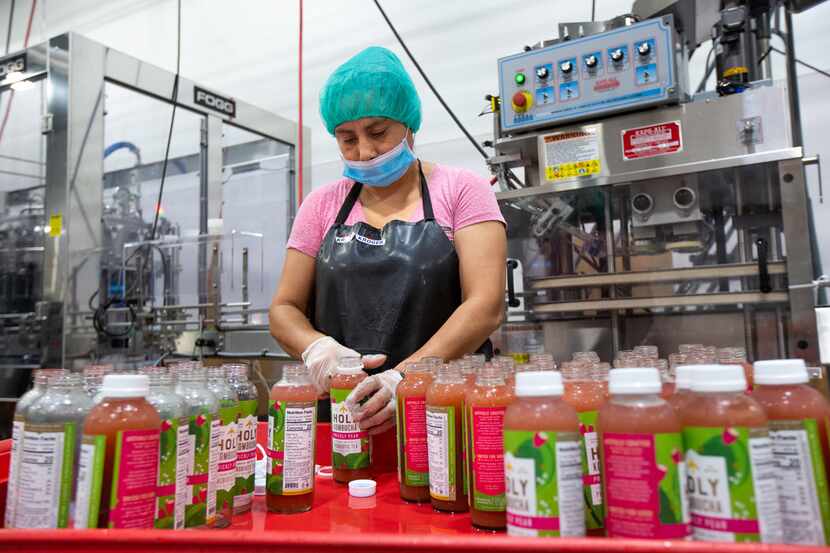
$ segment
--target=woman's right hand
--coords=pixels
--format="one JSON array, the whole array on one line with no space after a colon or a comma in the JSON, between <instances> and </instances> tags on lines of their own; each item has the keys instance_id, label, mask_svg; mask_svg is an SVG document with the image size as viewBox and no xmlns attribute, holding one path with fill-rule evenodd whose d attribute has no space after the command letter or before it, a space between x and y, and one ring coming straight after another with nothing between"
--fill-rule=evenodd
<instances>
[{"instance_id":1,"label":"woman's right hand","mask_svg":"<svg viewBox=\"0 0 830 553\"><path fill-rule=\"evenodd\" d=\"M329 392L331 380L336 371L339 360L344 357L354 357L361 356L365 368L372 369L382 366L386 360L386 356L382 354L362 355L358 352L342 345L330 336L323 336L312 342L303 352L301 357L305 365L309 368L310 377L319 396L323 396Z\"/></svg>"}]
</instances>

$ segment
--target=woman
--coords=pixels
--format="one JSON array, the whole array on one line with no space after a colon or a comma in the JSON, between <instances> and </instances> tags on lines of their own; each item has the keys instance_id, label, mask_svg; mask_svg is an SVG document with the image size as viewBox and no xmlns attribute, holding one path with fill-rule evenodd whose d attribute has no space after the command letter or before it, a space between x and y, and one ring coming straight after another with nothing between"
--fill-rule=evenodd
<instances>
[{"instance_id":1,"label":"woman","mask_svg":"<svg viewBox=\"0 0 830 553\"><path fill-rule=\"evenodd\" d=\"M503 310L506 239L504 220L487 181L467 171L417 160L413 152L414 136L421 124L421 104L414 86L399 59L389 50L372 46L347 61L330 76L320 95L320 112L328 131L336 138L344 162L344 178L312 191L301 205L288 241L283 273L270 309L270 331L287 353L302 358L320 395L325 396L340 357L361 354L369 377L354 389L345 402L361 429L375 435L394 425L395 389L407 364L429 355L451 360L481 348L501 322Z\"/></svg>"}]
</instances>

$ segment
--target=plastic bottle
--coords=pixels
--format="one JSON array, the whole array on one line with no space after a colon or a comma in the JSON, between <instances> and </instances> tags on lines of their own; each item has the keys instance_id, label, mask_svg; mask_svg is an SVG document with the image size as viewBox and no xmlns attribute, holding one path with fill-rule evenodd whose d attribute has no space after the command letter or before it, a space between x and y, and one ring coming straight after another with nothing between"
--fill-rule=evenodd
<instances>
[{"instance_id":1,"label":"plastic bottle","mask_svg":"<svg viewBox=\"0 0 830 553\"><path fill-rule=\"evenodd\" d=\"M549 370L542 372L519 372L516 376L516 400L506 410L504 424L505 469L507 510L507 533L512 536L571 537L585 535L585 521L582 492L582 466L578 416L575 410L562 399L564 391L560 374Z\"/></svg>"},{"instance_id":2,"label":"plastic bottle","mask_svg":"<svg viewBox=\"0 0 830 553\"><path fill-rule=\"evenodd\" d=\"M174 392L172 377L167 370L161 367L145 367L139 371L148 377L148 388L147 400L156 410L160 418L160 433L159 464L157 488L157 497L154 526L159 529L181 529L185 527L185 506L187 502L187 464L191 456L188 424L187 407L185 400Z\"/></svg>"},{"instance_id":3,"label":"plastic bottle","mask_svg":"<svg viewBox=\"0 0 830 553\"><path fill-rule=\"evenodd\" d=\"M236 478L236 494L234 498L233 513L240 514L249 511L252 507L255 484L254 479L256 455L258 421L257 417L258 407L258 396L257 387L248 379L249 367L245 364L228 364L222 366L226 371L229 385L236 393L239 401L237 417L238 435Z\"/></svg>"},{"instance_id":4,"label":"plastic bottle","mask_svg":"<svg viewBox=\"0 0 830 553\"><path fill-rule=\"evenodd\" d=\"M725 365L740 365L744 370L745 376L747 383L747 391L751 392L754 388L753 369L753 365L747 361L746 349L739 347L730 347L728 348L722 348L717 350L718 363Z\"/></svg>"},{"instance_id":5,"label":"plastic bottle","mask_svg":"<svg viewBox=\"0 0 830 553\"><path fill-rule=\"evenodd\" d=\"M12 437L11 454L9 464L9 470L4 528L15 528L15 518L17 494L17 483L19 475L20 456L22 452L26 415L29 408L46 390L49 377L63 374L63 369L35 369L33 373L33 387L22 395L16 403L12 428Z\"/></svg>"},{"instance_id":6,"label":"plastic bottle","mask_svg":"<svg viewBox=\"0 0 830 553\"><path fill-rule=\"evenodd\" d=\"M438 369L444 364L444 360L440 357L436 356L428 356L421 358L419 362L426 364L430 369L434 379L437 375Z\"/></svg>"},{"instance_id":7,"label":"plastic bottle","mask_svg":"<svg viewBox=\"0 0 830 553\"><path fill-rule=\"evenodd\" d=\"M680 365L675 368L675 392L665 400L672 406L676 413L680 416L686 403L694 398L694 394L691 389L693 372L696 367L693 365Z\"/></svg>"},{"instance_id":8,"label":"plastic bottle","mask_svg":"<svg viewBox=\"0 0 830 553\"><path fill-rule=\"evenodd\" d=\"M397 440L400 493L402 499L414 502L430 502L429 483L429 465L427 439L426 408L426 399L427 391L433 380L430 367L422 363L412 363L407 366L404 378L398 385L396 391Z\"/></svg>"},{"instance_id":9,"label":"plastic bottle","mask_svg":"<svg viewBox=\"0 0 830 553\"><path fill-rule=\"evenodd\" d=\"M463 424L466 384L457 364L444 364L439 368L437 376L429 386L426 396L426 421L429 473L429 492L433 508L440 511L455 512L464 512L468 510L467 485L464 461L464 439Z\"/></svg>"},{"instance_id":10,"label":"plastic bottle","mask_svg":"<svg viewBox=\"0 0 830 553\"><path fill-rule=\"evenodd\" d=\"M516 362L513 356L498 355L492 365L501 367L503 373L503 377L508 387L512 390L515 385L515 376Z\"/></svg>"},{"instance_id":11,"label":"plastic bottle","mask_svg":"<svg viewBox=\"0 0 830 553\"><path fill-rule=\"evenodd\" d=\"M207 368L207 387L217 398L219 402L219 416L218 437L215 442L212 435L211 448L216 448L218 458L216 480L216 526L223 527L229 525L232 519L234 499L236 490L236 474L238 438L239 436L237 422L239 410L238 397L227 381L225 369L221 366Z\"/></svg>"},{"instance_id":12,"label":"plastic bottle","mask_svg":"<svg viewBox=\"0 0 830 553\"><path fill-rule=\"evenodd\" d=\"M269 511L286 514L304 512L311 509L314 495L317 394L309 378L307 366L301 364L292 364L284 366L281 380L275 384L271 390L268 413L268 455L269 459L266 480L267 506Z\"/></svg>"},{"instance_id":13,"label":"plastic bottle","mask_svg":"<svg viewBox=\"0 0 830 553\"><path fill-rule=\"evenodd\" d=\"M112 371L112 365L96 365L92 364L83 368L83 377L85 390L88 396L94 401L99 391L100 391L105 374Z\"/></svg>"},{"instance_id":14,"label":"plastic bottle","mask_svg":"<svg viewBox=\"0 0 830 553\"><path fill-rule=\"evenodd\" d=\"M743 368L737 365L698 365L693 372L692 389L696 395L695 401L686 403L681 414L687 469L687 485L694 539L702 541L727 541L780 543L782 532L774 464L766 414L760 404L745 393L746 383Z\"/></svg>"},{"instance_id":15,"label":"plastic bottle","mask_svg":"<svg viewBox=\"0 0 830 553\"><path fill-rule=\"evenodd\" d=\"M83 426L83 438L80 455L75 528L116 528L149 529L154 527L161 419L155 409L146 399L149 392L149 380L147 375L131 374L105 375L101 388L101 400L88 415Z\"/></svg>"},{"instance_id":16,"label":"plastic bottle","mask_svg":"<svg viewBox=\"0 0 830 553\"><path fill-rule=\"evenodd\" d=\"M93 405L83 389L81 376L76 373L66 373L49 377L47 387L43 394L27 408L22 441L25 445L21 450L16 491L15 526L19 528L65 528L70 526L71 513L77 470L77 462L83 421Z\"/></svg>"},{"instance_id":17,"label":"plastic bottle","mask_svg":"<svg viewBox=\"0 0 830 553\"><path fill-rule=\"evenodd\" d=\"M515 400L512 390L505 382L503 368L492 365L486 365L479 373L476 384L467 394L466 405L469 428L468 460L470 478L469 495L472 524L477 527L492 530L504 529L506 525L506 504L504 470L504 444L503 435L505 409Z\"/></svg>"},{"instance_id":18,"label":"plastic bottle","mask_svg":"<svg viewBox=\"0 0 830 553\"><path fill-rule=\"evenodd\" d=\"M776 478L781 509L784 543L804 545L830 545L830 498L828 492L830 453L828 446L827 424L830 417L830 404L823 395L808 385L809 378L804 361L800 359L758 361L754 365L755 385L753 397L764 408L768 417L773 455L776 462Z\"/></svg>"},{"instance_id":19,"label":"plastic bottle","mask_svg":"<svg viewBox=\"0 0 830 553\"><path fill-rule=\"evenodd\" d=\"M609 386L611 397L599 410L598 421L602 451L607 533L608 537L651 539L686 539L690 533L685 494L685 466L683 460L682 425L673 408L661 398L662 384L658 368L628 368L611 370Z\"/></svg>"},{"instance_id":20,"label":"plastic bottle","mask_svg":"<svg viewBox=\"0 0 830 553\"><path fill-rule=\"evenodd\" d=\"M654 365L658 369L662 383L661 396L663 399L667 399L675 393L676 389L676 377L674 367L671 366L668 360L664 359L656 359Z\"/></svg>"},{"instance_id":21,"label":"plastic bottle","mask_svg":"<svg viewBox=\"0 0 830 553\"><path fill-rule=\"evenodd\" d=\"M344 403L350 393L368 375L364 372L361 357L341 357L335 376L332 378L330 394L331 399L332 463L334 481L344 485L353 480L371 478L371 456L370 439L367 431L362 431L352 419L351 413Z\"/></svg>"},{"instance_id":22,"label":"plastic bottle","mask_svg":"<svg viewBox=\"0 0 830 553\"><path fill-rule=\"evenodd\" d=\"M188 436L191 446L187 478L187 501L185 509L185 524L186 528L215 525L216 519L216 477L218 466L217 448L211 445L217 445L219 433L219 400L206 386L206 370L199 366L190 366L186 368L178 366L176 372L177 380L175 392L184 399L187 406L188 426Z\"/></svg>"},{"instance_id":23,"label":"plastic bottle","mask_svg":"<svg viewBox=\"0 0 830 553\"><path fill-rule=\"evenodd\" d=\"M561 370L564 382L565 400L577 411L580 422L579 428L583 451L583 495L585 499L586 533L591 536L604 536L604 514L601 475L601 466L597 422L598 409L607 401L606 386L600 381L594 378L599 374L589 365L580 361L562 363Z\"/></svg>"},{"instance_id":24,"label":"plastic bottle","mask_svg":"<svg viewBox=\"0 0 830 553\"><path fill-rule=\"evenodd\" d=\"M530 363L536 366L540 371L553 370L557 370L557 366L555 361L552 355L547 353L535 353L530 355Z\"/></svg>"}]
</instances>

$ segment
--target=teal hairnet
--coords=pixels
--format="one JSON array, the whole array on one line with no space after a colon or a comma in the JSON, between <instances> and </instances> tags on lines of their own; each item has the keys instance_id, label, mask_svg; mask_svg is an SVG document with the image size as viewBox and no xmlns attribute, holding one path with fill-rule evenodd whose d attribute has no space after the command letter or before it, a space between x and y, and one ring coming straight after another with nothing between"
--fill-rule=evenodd
<instances>
[{"instance_id":1,"label":"teal hairnet","mask_svg":"<svg viewBox=\"0 0 830 553\"><path fill-rule=\"evenodd\" d=\"M414 132L418 131L421 121L421 104L413 82L398 57L386 48L374 46L361 51L336 69L328 79L320 94L320 113L328 131L334 135L335 128L342 123L366 117L385 117L402 123Z\"/></svg>"}]
</instances>

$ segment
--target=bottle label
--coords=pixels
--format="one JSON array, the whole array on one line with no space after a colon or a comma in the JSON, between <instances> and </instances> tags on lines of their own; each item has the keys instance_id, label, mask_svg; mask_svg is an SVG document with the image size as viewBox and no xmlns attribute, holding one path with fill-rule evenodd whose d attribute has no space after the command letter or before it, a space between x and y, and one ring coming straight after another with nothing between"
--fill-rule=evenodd
<instances>
[{"instance_id":1,"label":"bottle label","mask_svg":"<svg viewBox=\"0 0 830 553\"><path fill-rule=\"evenodd\" d=\"M7 486L7 500L4 523L4 528L15 528L16 487L17 481L17 477L19 470L19 458L22 446L22 437L24 429L24 424L20 416L15 416L13 421L12 432L11 456L9 464L9 476Z\"/></svg>"},{"instance_id":2,"label":"bottle label","mask_svg":"<svg viewBox=\"0 0 830 553\"><path fill-rule=\"evenodd\" d=\"M828 496L827 467L821 445L819 424L814 418L805 420L770 421L770 435L777 473L778 492L780 501L784 543L803 545L827 545L830 534L830 500Z\"/></svg>"},{"instance_id":3,"label":"bottle label","mask_svg":"<svg viewBox=\"0 0 830 553\"><path fill-rule=\"evenodd\" d=\"M209 456L208 471L206 514L206 521L209 526L214 524L216 519L217 505L218 471L220 454L221 422L218 411L212 418L210 426Z\"/></svg>"},{"instance_id":4,"label":"bottle label","mask_svg":"<svg viewBox=\"0 0 830 553\"><path fill-rule=\"evenodd\" d=\"M504 466L506 482L507 518L507 533L512 536L550 537L563 536L579 537L585 535L585 521L582 494L582 468L579 435L575 433L539 432L519 430L504 430Z\"/></svg>"},{"instance_id":5,"label":"bottle label","mask_svg":"<svg viewBox=\"0 0 830 553\"><path fill-rule=\"evenodd\" d=\"M353 421L349 410L344 403L351 391L350 389L338 389L332 388L330 392L331 400L332 461L333 469L355 469L368 468L370 464L369 432L361 431L358 424Z\"/></svg>"},{"instance_id":6,"label":"bottle label","mask_svg":"<svg viewBox=\"0 0 830 553\"><path fill-rule=\"evenodd\" d=\"M782 532L776 480L776 472L770 439L766 429L739 427L685 427L683 434L686 449L687 487L694 539L704 541L722 541L780 543Z\"/></svg>"},{"instance_id":7,"label":"bottle label","mask_svg":"<svg viewBox=\"0 0 830 553\"><path fill-rule=\"evenodd\" d=\"M457 409L452 406L428 406L426 410L425 417L428 451L428 464L430 495L434 499L444 501L456 501L457 497L457 481L459 469L457 462L456 427Z\"/></svg>"},{"instance_id":8,"label":"bottle label","mask_svg":"<svg viewBox=\"0 0 830 553\"><path fill-rule=\"evenodd\" d=\"M269 447L268 453L269 465L266 477L268 493L274 495L300 495L313 492L314 482L314 456L316 417L316 402L288 402L271 400L269 404L268 439Z\"/></svg>"},{"instance_id":9,"label":"bottle label","mask_svg":"<svg viewBox=\"0 0 830 553\"><path fill-rule=\"evenodd\" d=\"M462 419L462 442L461 446L462 468L461 473L463 493L464 495L469 497L469 491L468 484L470 481L470 472L471 468L468 458L468 452L472 446L470 444L469 421L470 414L465 401L462 407L462 412L460 415Z\"/></svg>"},{"instance_id":10,"label":"bottle label","mask_svg":"<svg viewBox=\"0 0 830 553\"><path fill-rule=\"evenodd\" d=\"M235 488L237 469L237 453L238 431L237 423L238 409L237 402L233 401L219 410L218 445L219 450L217 464L216 499L216 507L219 512L227 512L232 510L236 488Z\"/></svg>"},{"instance_id":11,"label":"bottle label","mask_svg":"<svg viewBox=\"0 0 830 553\"><path fill-rule=\"evenodd\" d=\"M188 435L187 420L174 419L162 419L160 434L159 463L156 509L154 527L161 529L179 529L184 527L184 506L186 499L186 476L187 448L189 444Z\"/></svg>"},{"instance_id":12,"label":"bottle label","mask_svg":"<svg viewBox=\"0 0 830 553\"><path fill-rule=\"evenodd\" d=\"M607 515L606 524L609 537L620 537L650 539L683 539L689 536L690 528L684 519L683 500L681 493L683 469L682 438L681 433L635 434L606 432L602 439L605 484L607 493Z\"/></svg>"},{"instance_id":13,"label":"bottle label","mask_svg":"<svg viewBox=\"0 0 830 553\"><path fill-rule=\"evenodd\" d=\"M106 445L106 435L83 435L79 456L78 478L74 528L97 528L99 520Z\"/></svg>"},{"instance_id":14,"label":"bottle label","mask_svg":"<svg viewBox=\"0 0 830 553\"><path fill-rule=\"evenodd\" d=\"M242 512L248 509L252 504L255 484L254 479L257 439L257 400L243 400L239 402L238 431L238 442L236 474L236 494L234 498L234 512Z\"/></svg>"},{"instance_id":15,"label":"bottle label","mask_svg":"<svg viewBox=\"0 0 830 553\"><path fill-rule=\"evenodd\" d=\"M471 506L477 510L496 512L506 510L504 459L504 445L503 432L505 407L478 407L474 406L471 408L472 470L471 480L473 494Z\"/></svg>"},{"instance_id":16,"label":"bottle label","mask_svg":"<svg viewBox=\"0 0 830 553\"><path fill-rule=\"evenodd\" d=\"M189 528L202 526L208 523L208 513L209 479L211 463L211 431L213 416L209 413L201 413L188 418L188 452L186 478L187 488L185 514L185 526Z\"/></svg>"},{"instance_id":17,"label":"bottle label","mask_svg":"<svg viewBox=\"0 0 830 553\"><path fill-rule=\"evenodd\" d=\"M63 423L26 424L23 433L23 446L21 450L19 476L17 487L18 498L15 517L17 521L24 521L27 528L67 528L69 520L69 510L74 480L73 475L77 429L77 424L73 422Z\"/></svg>"},{"instance_id":18,"label":"bottle label","mask_svg":"<svg viewBox=\"0 0 830 553\"><path fill-rule=\"evenodd\" d=\"M429 465L427 439L426 408L426 402L425 397L405 397L402 403L402 412L400 416L402 424L400 428L404 456L402 460L403 470L403 484L409 486L425 487L429 485Z\"/></svg>"},{"instance_id":19,"label":"bottle label","mask_svg":"<svg viewBox=\"0 0 830 553\"><path fill-rule=\"evenodd\" d=\"M110 494L108 528L153 528L155 496L158 471L159 428L146 430L117 431L112 472L112 488Z\"/></svg>"},{"instance_id":20,"label":"bottle label","mask_svg":"<svg viewBox=\"0 0 830 553\"><path fill-rule=\"evenodd\" d=\"M586 411L578 413L582 450L583 482L583 494L585 507L586 529L591 530L604 528L605 515L603 501L601 474L601 464L599 448L599 439L596 424L598 414L597 411Z\"/></svg>"}]
</instances>

